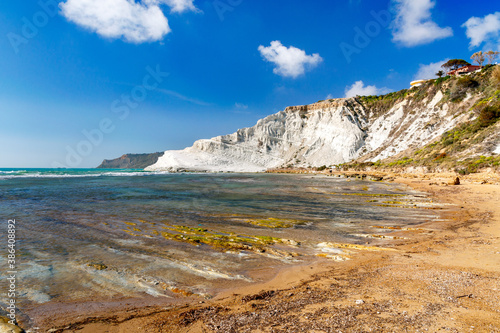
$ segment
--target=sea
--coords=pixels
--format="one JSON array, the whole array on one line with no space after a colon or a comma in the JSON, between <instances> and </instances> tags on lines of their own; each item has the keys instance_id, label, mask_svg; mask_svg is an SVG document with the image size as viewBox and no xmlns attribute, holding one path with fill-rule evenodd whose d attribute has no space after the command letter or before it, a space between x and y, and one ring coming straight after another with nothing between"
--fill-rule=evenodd
<instances>
[{"instance_id":1,"label":"sea","mask_svg":"<svg viewBox=\"0 0 500 333\"><path fill-rule=\"evenodd\" d=\"M148 172L140 170L75 169L0 169L0 199L2 246L0 288L1 292L0 307L5 312L8 305L9 271L15 271L17 289L15 295L17 311L27 316L38 307L50 304L68 304L82 302L105 302L118 299L155 299L159 302L183 299L206 300L231 287L261 282L273 277L279 270L316 261L334 262L352 259L357 250L344 246L349 245L390 247L402 239L390 236L394 229L406 228L439 219L440 206L425 195L399 184L319 175ZM9 269L8 236L15 234L15 264Z\"/></svg>"}]
</instances>

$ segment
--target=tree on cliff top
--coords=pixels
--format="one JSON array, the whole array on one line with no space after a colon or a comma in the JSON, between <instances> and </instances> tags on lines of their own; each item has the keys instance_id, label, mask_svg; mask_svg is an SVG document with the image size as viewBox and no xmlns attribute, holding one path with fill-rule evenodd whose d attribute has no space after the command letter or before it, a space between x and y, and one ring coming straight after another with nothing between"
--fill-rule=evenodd
<instances>
[{"instance_id":1,"label":"tree on cliff top","mask_svg":"<svg viewBox=\"0 0 500 333\"><path fill-rule=\"evenodd\" d=\"M486 54L481 51L474 53L471 57L471 59L478 63L478 65L482 67L483 62L484 64Z\"/></svg>"},{"instance_id":2,"label":"tree on cliff top","mask_svg":"<svg viewBox=\"0 0 500 333\"><path fill-rule=\"evenodd\" d=\"M471 64L462 59L452 59L442 65L442 68L444 68L448 71L453 70L455 70L464 66L470 65Z\"/></svg>"},{"instance_id":3,"label":"tree on cliff top","mask_svg":"<svg viewBox=\"0 0 500 333\"><path fill-rule=\"evenodd\" d=\"M494 64L493 63L500 53L500 52L494 51L489 51L485 53L485 55L488 59L490 64Z\"/></svg>"}]
</instances>

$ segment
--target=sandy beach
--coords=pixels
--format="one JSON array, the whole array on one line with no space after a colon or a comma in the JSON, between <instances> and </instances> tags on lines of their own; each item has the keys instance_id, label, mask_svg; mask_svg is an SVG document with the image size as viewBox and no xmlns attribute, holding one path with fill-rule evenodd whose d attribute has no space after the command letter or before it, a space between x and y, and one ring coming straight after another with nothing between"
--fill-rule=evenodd
<instances>
[{"instance_id":1,"label":"sandy beach","mask_svg":"<svg viewBox=\"0 0 500 333\"><path fill-rule=\"evenodd\" d=\"M459 186L450 185L457 175L451 174L401 175L388 175L398 182L428 193L436 200L452 207L439 222L424 224L410 230L394 230L393 235L406 239L394 240L392 251L358 251L352 260L318 266L304 265L282 271L273 279L266 283L229 291L207 301L189 301L169 308L154 306L136 308L132 307L119 311L98 311L91 317L53 317L45 323L49 332L270 332L500 332L500 176L483 173L463 177Z\"/></svg>"}]
</instances>

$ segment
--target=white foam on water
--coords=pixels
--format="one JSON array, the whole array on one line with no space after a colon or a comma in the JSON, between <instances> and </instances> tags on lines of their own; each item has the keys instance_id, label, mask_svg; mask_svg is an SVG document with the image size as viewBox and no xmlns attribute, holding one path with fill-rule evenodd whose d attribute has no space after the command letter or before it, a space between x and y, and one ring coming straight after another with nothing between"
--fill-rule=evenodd
<instances>
[{"instance_id":1,"label":"white foam on water","mask_svg":"<svg viewBox=\"0 0 500 333\"><path fill-rule=\"evenodd\" d=\"M146 176L165 175L170 173L166 171L145 171L129 172L125 171L121 172L119 171L107 172L83 173L79 174L71 173L65 173L57 174L49 172L42 172L38 171L34 172L26 171L0 171L0 179L32 178L77 178L100 177L125 177Z\"/></svg>"}]
</instances>

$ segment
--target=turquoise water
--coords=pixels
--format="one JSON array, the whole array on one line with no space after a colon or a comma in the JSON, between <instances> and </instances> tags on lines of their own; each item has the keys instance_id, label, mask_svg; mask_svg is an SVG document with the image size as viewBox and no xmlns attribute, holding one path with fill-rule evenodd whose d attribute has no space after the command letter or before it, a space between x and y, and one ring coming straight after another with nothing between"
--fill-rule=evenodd
<instances>
[{"instance_id":1,"label":"turquoise water","mask_svg":"<svg viewBox=\"0 0 500 333\"><path fill-rule=\"evenodd\" d=\"M166 174L161 172L148 172L141 169L63 169L32 168L24 169L26 168L0 168L0 179L21 178L60 178L83 177L121 176L138 176L145 175Z\"/></svg>"},{"instance_id":2,"label":"turquoise water","mask_svg":"<svg viewBox=\"0 0 500 333\"><path fill-rule=\"evenodd\" d=\"M349 180L323 176L260 174L184 174L152 173L139 170L53 169L0 169L0 209L3 214L2 233L7 234L7 219L16 219L18 243L20 292L18 302L21 312L52 302L105 301L110 299L152 297L168 300L181 297L204 299L229 286L258 281L271 276L276 269L313 260L343 259L341 250L325 247L323 243L378 243L380 239L367 237L373 233L382 234L387 231L372 226L408 226L435 219L435 211L421 208L432 205L424 195L395 184ZM6 287L3 275L0 288ZM6 300L2 298L0 305L4 308Z\"/></svg>"}]
</instances>

